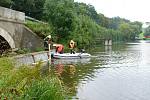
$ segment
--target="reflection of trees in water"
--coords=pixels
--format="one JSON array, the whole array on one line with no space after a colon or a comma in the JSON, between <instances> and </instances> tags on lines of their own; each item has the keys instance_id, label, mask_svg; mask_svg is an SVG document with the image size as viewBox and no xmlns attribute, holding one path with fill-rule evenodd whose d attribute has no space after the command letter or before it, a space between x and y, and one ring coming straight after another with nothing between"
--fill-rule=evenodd
<instances>
[{"instance_id":1,"label":"reflection of trees in water","mask_svg":"<svg viewBox=\"0 0 150 100\"><path fill-rule=\"evenodd\" d=\"M72 64L68 65L64 65L60 63L61 64L52 65L48 66L48 62L46 65L44 65L41 71L41 74L42 76L52 74L53 76L53 73L58 76L64 86L64 87L67 91L68 95L72 97L76 96L77 92L77 89L80 82L81 84L85 82L86 81L94 79L95 75L96 70L102 68L98 66L97 60L93 59L91 59L90 63L85 64L79 63L74 65ZM50 67L50 71L49 73L49 69Z\"/></svg>"},{"instance_id":2,"label":"reflection of trees in water","mask_svg":"<svg viewBox=\"0 0 150 100\"><path fill-rule=\"evenodd\" d=\"M55 67L56 70L55 71L58 76L62 76L60 75L62 74L64 69L64 65L62 64L57 64Z\"/></svg>"},{"instance_id":3,"label":"reflection of trees in water","mask_svg":"<svg viewBox=\"0 0 150 100\"><path fill-rule=\"evenodd\" d=\"M91 61L93 62L88 64L84 65L86 64L70 65L64 65L62 68L62 64L59 68L58 65L55 65L55 68L56 72L60 77L60 78L62 81L65 87L66 89L67 87L67 91L70 96L75 96L77 92L77 88L78 84L84 81L92 80L95 76L94 74L95 74L97 68L101 68L100 67L96 67L96 65L94 61ZM63 69L63 72L62 70Z\"/></svg>"},{"instance_id":4,"label":"reflection of trees in water","mask_svg":"<svg viewBox=\"0 0 150 100\"><path fill-rule=\"evenodd\" d=\"M2 53L9 51L7 50L11 48L10 47L8 43L4 38L0 36L0 55L4 54Z\"/></svg>"}]
</instances>

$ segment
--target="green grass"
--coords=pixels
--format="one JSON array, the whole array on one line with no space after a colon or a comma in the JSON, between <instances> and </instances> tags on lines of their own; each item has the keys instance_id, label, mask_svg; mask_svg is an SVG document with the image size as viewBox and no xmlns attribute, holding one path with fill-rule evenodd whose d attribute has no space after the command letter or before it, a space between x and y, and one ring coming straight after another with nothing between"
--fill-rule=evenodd
<instances>
[{"instance_id":1,"label":"green grass","mask_svg":"<svg viewBox=\"0 0 150 100\"><path fill-rule=\"evenodd\" d=\"M143 31L140 35L139 33L139 38L142 39L144 38L144 34Z\"/></svg>"},{"instance_id":2,"label":"green grass","mask_svg":"<svg viewBox=\"0 0 150 100\"><path fill-rule=\"evenodd\" d=\"M42 63L37 64L35 67L26 66L22 66L16 69L10 58L0 58L0 97L2 100L5 99L11 99L16 100L14 99L32 100L63 100L65 97L65 92L63 87L59 79L54 74L50 73L44 76L41 75L41 65Z\"/></svg>"},{"instance_id":3,"label":"green grass","mask_svg":"<svg viewBox=\"0 0 150 100\"><path fill-rule=\"evenodd\" d=\"M143 38L143 40L150 40L150 38Z\"/></svg>"},{"instance_id":4,"label":"green grass","mask_svg":"<svg viewBox=\"0 0 150 100\"><path fill-rule=\"evenodd\" d=\"M32 99L43 100L63 100L65 97L63 93L65 92L63 91L62 87L60 87L61 84L59 82L57 78L46 78L40 81L34 81L30 87L31 88L26 89L25 95L24 99L25 98L28 100Z\"/></svg>"},{"instance_id":5,"label":"green grass","mask_svg":"<svg viewBox=\"0 0 150 100\"><path fill-rule=\"evenodd\" d=\"M51 25L47 24L40 23L38 22L34 22L32 21L26 20L26 24L24 24L28 27L39 36L43 38L44 38L52 33L53 29L53 27Z\"/></svg>"}]
</instances>

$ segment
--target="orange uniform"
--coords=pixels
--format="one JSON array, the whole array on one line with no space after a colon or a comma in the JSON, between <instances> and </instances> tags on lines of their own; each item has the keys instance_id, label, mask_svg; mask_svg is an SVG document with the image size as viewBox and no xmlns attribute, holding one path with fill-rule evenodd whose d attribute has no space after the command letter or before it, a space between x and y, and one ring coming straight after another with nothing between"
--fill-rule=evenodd
<instances>
[{"instance_id":1,"label":"orange uniform","mask_svg":"<svg viewBox=\"0 0 150 100\"><path fill-rule=\"evenodd\" d=\"M56 53L63 53L64 47L62 44L57 44L56 47Z\"/></svg>"}]
</instances>

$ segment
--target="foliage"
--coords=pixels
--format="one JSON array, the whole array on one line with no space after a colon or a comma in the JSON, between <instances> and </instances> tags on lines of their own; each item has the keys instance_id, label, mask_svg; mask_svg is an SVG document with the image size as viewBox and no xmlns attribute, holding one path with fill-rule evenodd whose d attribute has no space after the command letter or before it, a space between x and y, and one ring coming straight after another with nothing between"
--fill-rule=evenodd
<instances>
[{"instance_id":1,"label":"foliage","mask_svg":"<svg viewBox=\"0 0 150 100\"><path fill-rule=\"evenodd\" d=\"M125 23L129 23L131 21L118 17L114 17L110 19L108 27L112 29L113 29L117 30L120 26L120 24Z\"/></svg>"},{"instance_id":2,"label":"foliage","mask_svg":"<svg viewBox=\"0 0 150 100\"><path fill-rule=\"evenodd\" d=\"M141 32L141 26L140 29L138 25L134 25L133 23L133 25L128 23L122 23L119 28L119 29L123 34L124 40L134 40L136 36L138 36Z\"/></svg>"},{"instance_id":3,"label":"foliage","mask_svg":"<svg viewBox=\"0 0 150 100\"><path fill-rule=\"evenodd\" d=\"M100 21L99 22L98 24L103 27L108 28L109 28L110 20L110 19L106 17L102 14L99 14L98 16Z\"/></svg>"},{"instance_id":4,"label":"foliage","mask_svg":"<svg viewBox=\"0 0 150 100\"><path fill-rule=\"evenodd\" d=\"M50 24L48 24L40 23L27 20L26 23L27 28L28 27L39 36L43 38L47 37L46 36L50 35L51 32L52 34L53 28Z\"/></svg>"},{"instance_id":5,"label":"foliage","mask_svg":"<svg viewBox=\"0 0 150 100\"><path fill-rule=\"evenodd\" d=\"M73 8L74 8L73 0L56 0L58 1L54 0L46 0L44 8L45 9L44 14L45 12L45 19L48 20L49 23L53 23L51 24L55 27L54 29L54 33L57 34L57 35L60 41L62 38L65 39L70 35L72 31L74 31L75 24L74 23L75 18L74 17L74 12Z\"/></svg>"},{"instance_id":6,"label":"foliage","mask_svg":"<svg viewBox=\"0 0 150 100\"><path fill-rule=\"evenodd\" d=\"M24 54L32 52L30 50L26 48L21 48L23 49L19 49L15 52L18 54Z\"/></svg>"},{"instance_id":7,"label":"foliage","mask_svg":"<svg viewBox=\"0 0 150 100\"><path fill-rule=\"evenodd\" d=\"M7 58L0 58L0 75L1 77L3 73L4 75L5 71L7 74L7 71L12 70L13 66L13 64L11 60Z\"/></svg>"},{"instance_id":8,"label":"foliage","mask_svg":"<svg viewBox=\"0 0 150 100\"><path fill-rule=\"evenodd\" d=\"M47 16L45 17L49 17L46 19L49 20L49 23L52 23L56 30L53 32L55 33L58 40L57 42L65 43L67 42L68 44L69 39L74 39L76 42L78 46L78 48L86 48L83 46L86 46L94 44L96 39L111 39L114 41L121 41L134 40L136 36L141 33L141 25L143 25L139 22L130 22L130 21L119 17L109 18L106 17L102 14L97 14L94 7L90 5L87 5L83 3L71 3L70 7L66 6L64 7L65 1L68 2L67 0L62 0L61 3L62 4L56 3L55 4L53 0L47 0L45 4L45 13ZM66 23L67 24L61 24L66 22L63 21L66 17L63 19L62 17L66 15L62 15L63 10L67 9L65 8L73 10L70 19L72 19L72 20L70 24ZM67 28L64 28L72 25L74 25L72 29L72 30L68 31L70 32L64 31ZM59 27L58 29L59 26L63 31L59 31ZM58 31L60 32L62 33L58 33ZM61 7L61 11L60 9Z\"/></svg>"},{"instance_id":9,"label":"foliage","mask_svg":"<svg viewBox=\"0 0 150 100\"><path fill-rule=\"evenodd\" d=\"M42 19L43 6L45 2L45 0L11 0L13 1L12 8L12 9L20 11L25 12L26 15L29 16L39 19Z\"/></svg>"},{"instance_id":10,"label":"foliage","mask_svg":"<svg viewBox=\"0 0 150 100\"><path fill-rule=\"evenodd\" d=\"M0 0L0 6L11 8L15 10L16 10L20 11L25 12L26 15L29 16L33 17L37 19L42 19L43 9L43 5L44 7L45 0Z\"/></svg>"},{"instance_id":11,"label":"foliage","mask_svg":"<svg viewBox=\"0 0 150 100\"><path fill-rule=\"evenodd\" d=\"M144 37L144 33L143 31L140 35L139 33L139 39L143 39Z\"/></svg>"},{"instance_id":12,"label":"foliage","mask_svg":"<svg viewBox=\"0 0 150 100\"><path fill-rule=\"evenodd\" d=\"M12 0L0 0L0 6L7 7L9 8L11 6L12 2Z\"/></svg>"},{"instance_id":13,"label":"foliage","mask_svg":"<svg viewBox=\"0 0 150 100\"><path fill-rule=\"evenodd\" d=\"M31 88L26 89L24 96L25 95L24 99L25 98L28 100L32 99L41 100L63 100L65 97L63 93L64 93L64 91L60 85L61 85L57 78L50 77L52 78L45 78L42 80L38 81L34 81L30 87Z\"/></svg>"},{"instance_id":14,"label":"foliage","mask_svg":"<svg viewBox=\"0 0 150 100\"><path fill-rule=\"evenodd\" d=\"M89 5L84 4L86 3L79 3L75 2L75 8L77 15L81 15L88 16L94 21L98 24L99 23L100 23L101 18L100 20L99 16L96 11L94 7L95 6Z\"/></svg>"},{"instance_id":15,"label":"foliage","mask_svg":"<svg viewBox=\"0 0 150 100\"><path fill-rule=\"evenodd\" d=\"M38 47L37 47L35 51L36 52L44 51L44 48Z\"/></svg>"},{"instance_id":16,"label":"foliage","mask_svg":"<svg viewBox=\"0 0 150 100\"><path fill-rule=\"evenodd\" d=\"M146 29L145 27L144 36L150 36L150 27L149 25Z\"/></svg>"},{"instance_id":17,"label":"foliage","mask_svg":"<svg viewBox=\"0 0 150 100\"><path fill-rule=\"evenodd\" d=\"M74 30L74 35L73 33L70 37L71 40L71 37L76 41L79 48L84 48L83 46L89 45L94 42L93 38L94 36L97 32L97 24L91 19L87 16L81 15L78 16L78 21L76 22L77 26L75 32Z\"/></svg>"},{"instance_id":18,"label":"foliage","mask_svg":"<svg viewBox=\"0 0 150 100\"><path fill-rule=\"evenodd\" d=\"M26 25L41 37L43 38L50 34L52 35L53 41L58 43L67 44L70 39L74 39L77 42L78 46L84 48L83 46L87 45L91 45L95 43L98 39L111 39L114 41L124 41L135 40L135 36L136 37L141 33L142 29L142 23L137 21L133 22L130 22L130 20L118 17L109 18L104 15L100 13L97 13L94 7L95 6L84 4L86 3L78 3L73 1L75 0L12 0L11 7L16 10L22 11L26 13L26 15L42 20L49 23L50 24L44 24L35 22L27 21ZM5 2L9 1L10 0L6 0ZM4 2L3 0L0 2Z\"/></svg>"},{"instance_id":19,"label":"foliage","mask_svg":"<svg viewBox=\"0 0 150 100\"><path fill-rule=\"evenodd\" d=\"M24 66L18 67L20 68L15 68L11 61L11 59L5 58L1 59L0 60L0 72L1 70L0 77L0 91L1 99L23 99L27 100L34 99L41 99L39 100L46 98L46 97L50 99L50 100L54 100L54 98L56 98L60 100L63 100L65 96L63 88L59 80L55 75L49 74L46 76L41 76L41 65L42 63L37 64L35 67Z\"/></svg>"}]
</instances>

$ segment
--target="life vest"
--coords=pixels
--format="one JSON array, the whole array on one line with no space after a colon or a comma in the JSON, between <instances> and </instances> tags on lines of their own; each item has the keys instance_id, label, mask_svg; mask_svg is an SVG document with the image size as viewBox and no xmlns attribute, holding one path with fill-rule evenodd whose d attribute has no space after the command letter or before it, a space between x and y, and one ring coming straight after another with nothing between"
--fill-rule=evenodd
<instances>
[{"instance_id":1,"label":"life vest","mask_svg":"<svg viewBox=\"0 0 150 100\"><path fill-rule=\"evenodd\" d=\"M69 44L70 49L71 48L74 48L75 47L75 43L72 39Z\"/></svg>"}]
</instances>

